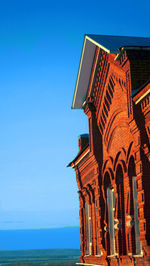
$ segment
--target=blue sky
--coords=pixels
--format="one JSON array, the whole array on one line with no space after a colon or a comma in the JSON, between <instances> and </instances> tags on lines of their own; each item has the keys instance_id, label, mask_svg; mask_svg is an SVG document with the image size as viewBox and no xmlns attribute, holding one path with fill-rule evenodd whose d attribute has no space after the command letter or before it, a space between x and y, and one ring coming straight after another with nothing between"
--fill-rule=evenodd
<instances>
[{"instance_id":1,"label":"blue sky","mask_svg":"<svg viewBox=\"0 0 150 266\"><path fill-rule=\"evenodd\" d=\"M71 110L72 101L79 63L84 35L85 33L118 35L141 36L150 37L149 9L150 5L149 1L113 1L68 1L28 0L0 0L0 7L0 119L1 123L0 140L0 229L41 228L79 225L78 210L78 199L77 188L74 171L66 166L78 152L78 135L88 131L88 122L82 110Z\"/></svg>"}]
</instances>

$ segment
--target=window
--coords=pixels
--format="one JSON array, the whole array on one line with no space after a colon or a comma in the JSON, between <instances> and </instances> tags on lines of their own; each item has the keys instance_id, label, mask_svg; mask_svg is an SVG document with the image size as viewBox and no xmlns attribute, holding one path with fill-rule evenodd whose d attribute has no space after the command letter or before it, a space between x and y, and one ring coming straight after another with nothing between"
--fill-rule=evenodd
<instances>
[{"instance_id":1,"label":"window","mask_svg":"<svg viewBox=\"0 0 150 266\"><path fill-rule=\"evenodd\" d=\"M115 234L114 223L114 219L115 203L115 197L113 189L112 190L109 186L107 189L108 208L108 213L109 225L110 241L110 255L114 255L115 253Z\"/></svg>"},{"instance_id":2,"label":"window","mask_svg":"<svg viewBox=\"0 0 150 266\"><path fill-rule=\"evenodd\" d=\"M95 205L95 218L96 224L95 225L96 229L95 227L96 233L96 254L97 256L101 256L102 254L102 253L99 247L98 240L98 224L97 211L96 202Z\"/></svg>"},{"instance_id":3,"label":"window","mask_svg":"<svg viewBox=\"0 0 150 266\"><path fill-rule=\"evenodd\" d=\"M137 194L138 194L136 188L136 176L133 176L132 178L133 194L134 208L134 212L135 228L135 233L136 249L136 254L141 254L142 250L141 244L139 240L139 225L138 214L138 210L137 205L138 207Z\"/></svg>"},{"instance_id":4,"label":"window","mask_svg":"<svg viewBox=\"0 0 150 266\"><path fill-rule=\"evenodd\" d=\"M86 255L91 255L91 244L92 246L91 239L91 215L90 206L86 201L85 205L85 209L86 223Z\"/></svg>"}]
</instances>

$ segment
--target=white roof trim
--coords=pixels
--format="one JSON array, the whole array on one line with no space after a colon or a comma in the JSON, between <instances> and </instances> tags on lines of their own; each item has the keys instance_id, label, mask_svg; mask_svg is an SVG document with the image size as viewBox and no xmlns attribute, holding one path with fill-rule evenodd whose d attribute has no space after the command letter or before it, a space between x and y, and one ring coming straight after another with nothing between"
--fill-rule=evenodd
<instances>
[{"instance_id":1,"label":"white roof trim","mask_svg":"<svg viewBox=\"0 0 150 266\"><path fill-rule=\"evenodd\" d=\"M72 108L74 108L76 96L78 87L79 80L81 69L82 64L83 60L84 50L85 50L86 38L84 40L82 52L80 62L79 69L77 77L76 85L73 99Z\"/></svg>"},{"instance_id":2,"label":"white roof trim","mask_svg":"<svg viewBox=\"0 0 150 266\"><path fill-rule=\"evenodd\" d=\"M99 36L97 35L85 35L84 40L81 56L78 73L77 78L74 95L72 104L72 108L75 109L81 109L83 108L83 104L86 98L90 79L91 75L91 72L96 49L96 47L98 47L108 53L118 54L120 52L120 48L128 50L131 49L138 50L149 50L150 48L150 38L142 38L134 37L122 36L114 36L100 35L102 38L102 40L103 45L101 45L101 37L99 40L94 37ZM109 37L110 38L110 42L112 42L112 46L111 44L106 42L107 37L109 41ZM117 42L115 43L114 44L115 37L116 37ZM106 47L103 46L105 44L107 44ZM115 59L117 60L118 56ZM105 36L104 40L103 38ZM135 42L135 47L134 45Z\"/></svg>"},{"instance_id":3,"label":"white roof trim","mask_svg":"<svg viewBox=\"0 0 150 266\"><path fill-rule=\"evenodd\" d=\"M82 109L82 105L85 100L88 88L91 72L91 70L93 65L93 61L95 54L96 49L96 45L89 39L85 36L82 50L78 73L77 78L75 89L72 106L73 109Z\"/></svg>"},{"instance_id":4,"label":"white roof trim","mask_svg":"<svg viewBox=\"0 0 150 266\"><path fill-rule=\"evenodd\" d=\"M103 46L102 45L91 38L89 36L85 35L84 40L81 56L79 67L76 84L75 88L74 97L73 95L72 109L82 109L82 105L85 100L87 93L89 83L91 72L92 67L96 49L97 46L108 53L113 53L117 54L119 52L117 51L112 51Z\"/></svg>"},{"instance_id":5,"label":"white roof trim","mask_svg":"<svg viewBox=\"0 0 150 266\"><path fill-rule=\"evenodd\" d=\"M99 47L108 53L110 53L110 50L109 50L103 46L101 45L100 44L89 37L87 36L85 36L85 39L87 39L97 46Z\"/></svg>"},{"instance_id":6,"label":"white roof trim","mask_svg":"<svg viewBox=\"0 0 150 266\"><path fill-rule=\"evenodd\" d=\"M145 99L143 98L145 97L150 93L150 89L147 89L149 90L145 92L140 98L135 101L135 104L138 104L141 100Z\"/></svg>"}]
</instances>

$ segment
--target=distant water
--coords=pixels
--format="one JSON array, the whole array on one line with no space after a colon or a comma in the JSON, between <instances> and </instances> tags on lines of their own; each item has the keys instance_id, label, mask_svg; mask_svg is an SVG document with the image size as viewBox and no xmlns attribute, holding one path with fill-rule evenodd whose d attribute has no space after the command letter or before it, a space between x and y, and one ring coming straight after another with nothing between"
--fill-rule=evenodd
<instances>
[{"instance_id":1,"label":"distant water","mask_svg":"<svg viewBox=\"0 0 150 266\"><path fill-rule=\"evenodd\" d=\"M80 247L80 236L79 227L75 227L69 228L70 227L66 228L47 229L41 230L43 229L37 230L0 230L0 250L20 250L39 249L79 249Z\"/></svg>"}]
</instances>

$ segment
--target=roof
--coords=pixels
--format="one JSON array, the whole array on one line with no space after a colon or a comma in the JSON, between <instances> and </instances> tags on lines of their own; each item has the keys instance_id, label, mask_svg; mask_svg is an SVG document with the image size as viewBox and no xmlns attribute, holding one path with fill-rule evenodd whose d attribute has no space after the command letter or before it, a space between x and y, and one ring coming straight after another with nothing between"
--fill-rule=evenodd
<instances>
[{"instance_id":1,"label":"roof","mask_svg":"<svg viewBox=\"0 0 150 266\"><path fill-rule=\"evenodd\" d=\"M120 48L123 47L144 47L150 47L150 38L142 37L137 37L121 36L103 35L86 35L85 37L98 46L105 50L109 53L118 53Z\"/></svg>"},{"instance_id":2,"label":"roof","mask_svg":"<svg viewBox=\"0 0 150 266\"><path fill-rule=\"evenodd\" d=\"M89 134L87 133L83 134L82 134L78 136L78 140L80 138L89 138Z\"/></svg>"},{"instance_id":3,"label":"roof","mask_svg":"<svg viewBox=\"0 0 150 266\"><path fill-rule=\"evenodd\" d=\"M122 36L100 35L94 35L89 34L85 35L84 40L82 51L79 68L74 95L73 99L72 108L75 109L81 109L86 97L88 88L91 71L93 63L94 55L95 55L96 47L100 47L100 48L108 53L113 53L117 54L119 53L121 48L123 47L126 49L150 49L150 38L142 37L134 37Z\"/></svg>"},{"instance_id":4,"label":"roof","mask_svg":"<svg viewBox=\"0 0 150 266\"><path fill-rule=\"evenodd\" d=\"M136 104L137 104L143 100L145 96L148 96L146 95L150 94L150 78L146 83L142 84L144 85L140 87L139 90L137 90L133 97L133 99L135 103Z\"/></svg>"},{"instance_id":5,"label":"roof","mask_svg":"<svg viewBox=\"0 0 150 266\"><path fill-rule=\"evenodd\" d=\"M87 150L87 152L85 154L84 153L88 147L89 147L89 142L77 155L67 166L67 167L71 167L69 166L73 167L74 167L74 163L78 160L79 157L81 160L89 153L89 150ZM84 156L80 158L80 157L83 153L84 155L82 155ZM73 166L72 165L73 163Z\"/></svg>"}]
</instances>

